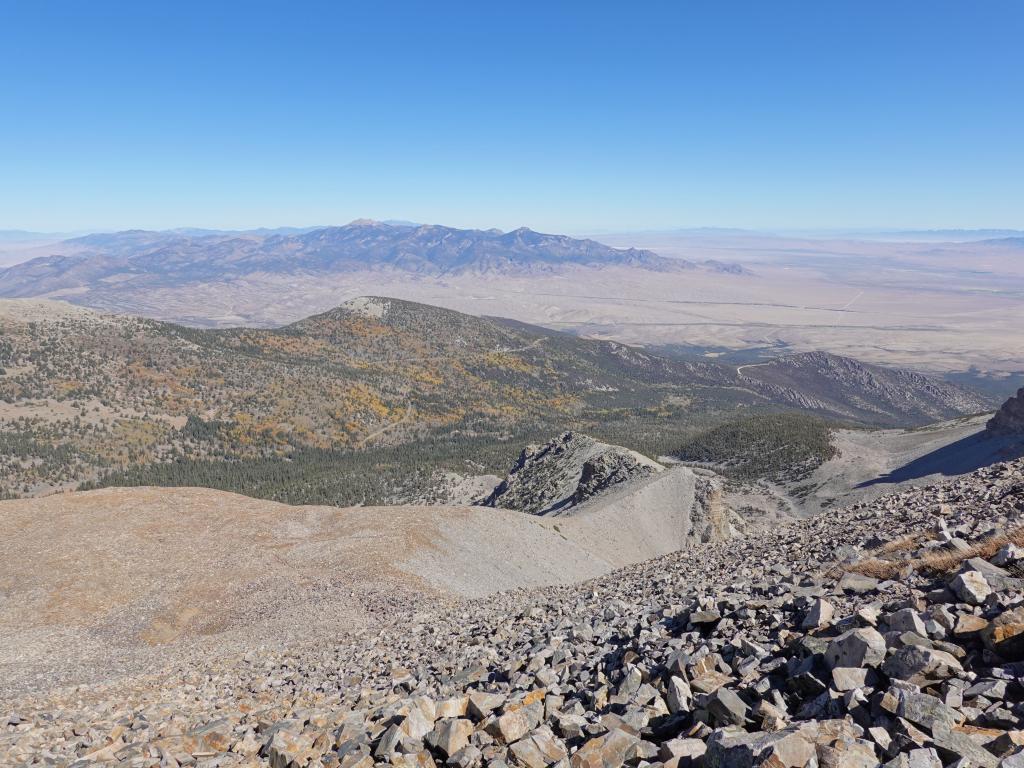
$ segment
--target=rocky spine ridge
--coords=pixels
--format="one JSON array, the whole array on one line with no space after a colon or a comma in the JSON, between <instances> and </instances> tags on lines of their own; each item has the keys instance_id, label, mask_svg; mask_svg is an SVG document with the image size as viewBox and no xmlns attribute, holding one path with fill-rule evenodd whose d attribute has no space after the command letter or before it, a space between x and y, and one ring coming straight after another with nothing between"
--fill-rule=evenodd
<instances>
[{"instance_id":1,"label":"rocky spine ridge","mask_svg":"<svg viewBox=\"0 0 1024 768\"><path fill-rule=\"evenodd\" d=\"M543 515L573 507L606 491L616 485L652 475L665 470L664 466L632 450L598 441L586 435L569 431L544 444L527 446L507 476L484 501L484 505L518 510L532 514Z\"/></svg>"}]
</instances>

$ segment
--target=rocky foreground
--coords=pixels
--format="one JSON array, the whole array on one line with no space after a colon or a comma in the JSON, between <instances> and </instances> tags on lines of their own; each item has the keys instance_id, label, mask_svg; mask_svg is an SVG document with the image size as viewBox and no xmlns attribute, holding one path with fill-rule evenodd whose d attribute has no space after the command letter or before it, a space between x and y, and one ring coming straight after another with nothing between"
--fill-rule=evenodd
<instances>
[{"instance_id":1,"label":"rocky foreground","mask_svg":"<svg viewBox=\"0 0 1024 768\"><path fill-rule=\"evenodd\" d=\"M373 630L344 643L321 642L279 653L254 649L243 657L202 659L156 675L43 694L7 703L0 724L0 764L231 765L452 768L607 768L653 766L1013 766L1024 765L1024 541L1024 460L987 468L943 485L905 492L753 537L680 551L579 585L500 594L485 600L443 604L424 612L399 605Z\"/></svg>"}]
</instances>

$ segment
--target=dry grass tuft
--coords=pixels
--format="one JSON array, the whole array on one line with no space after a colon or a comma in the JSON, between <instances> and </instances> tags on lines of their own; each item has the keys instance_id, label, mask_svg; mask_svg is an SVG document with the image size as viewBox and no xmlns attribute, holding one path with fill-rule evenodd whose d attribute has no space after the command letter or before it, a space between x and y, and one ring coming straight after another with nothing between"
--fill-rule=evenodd
<instances>
[{"instance_id":1,"label":"dry grass tuft","mask_svg":"<svg viewBox=\"0 0 1024 768\"><path fill-rule=\"evenodd\" d=\"M910 534L881 546L877 551L880 554L891 554L899 552L911 550L919 546L924 542L935 538L935 534L929 531Z\"/></svg>"},{"instance_id":2,"label":"dry grass tuft","mask_svg":"<svg viewBox=\"0 0 1024 768\"><path fill-rule=\"evenodd\" d=\"M957 569L965 560L978 557L986 560L995 555L998 550L1008 543L1024 547L1024 526L1018 526L1005 533L991 536L978 542L965 550L936 550L917 558L895 559L887 559L872 557L846 566L844 570L883 580L893 578L908 565L919 571L934 575L947 574ZM921 542L933 537L921 534L907 536L879 548L878 554L888 554L909 550Z\"/></svg>"},{"instance_id":3,"label":"dry grass tuft","mask_svg":"<svg viewBox=\"0 0 1024 768\"><path fill-rule=\"evenodd\" d=\"M881 580L893 579L910 561L906 560L885 560L877 558L869 558L846 566L842 569L847 572L851 572Z\"/></svg>"}]
</instances>

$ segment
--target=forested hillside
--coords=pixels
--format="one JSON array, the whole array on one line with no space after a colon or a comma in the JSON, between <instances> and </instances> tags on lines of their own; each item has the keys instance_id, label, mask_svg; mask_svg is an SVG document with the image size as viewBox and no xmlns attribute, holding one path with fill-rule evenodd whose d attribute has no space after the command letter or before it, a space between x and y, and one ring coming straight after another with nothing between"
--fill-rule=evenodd
<instances>
[{"instance_id":1,"label":"forested hillside","mask_svg":"<svg viewBox=\"0 0 1024 768\"><path fill-rule=\"evenodd\" d=\"M419 494L427 476L492 450L511 456L527 441L575 429L654 455L670 450L697 432L744 413L797 408L831 418L847 417L841 410L800 391L798 379L785 387L741 376L732 366L672 360L619 344L592 340L398 300L367 297L280 329L205 330L148 320L65 309L25 314L17 301L0 311L0 495L31 495L90 482L193 483L246 491L290 501L382 500L382 489L397 489L398 498ZM950 406L929 402L928 411L879 407L875 416L890 424L921 422L938 406L958 415L963 392L950 387ZM360 477L366 468L356 453L395 448L372 482ZM908 388L906 402L914 403L915 392Z\"/></svg>"}]
</instances>

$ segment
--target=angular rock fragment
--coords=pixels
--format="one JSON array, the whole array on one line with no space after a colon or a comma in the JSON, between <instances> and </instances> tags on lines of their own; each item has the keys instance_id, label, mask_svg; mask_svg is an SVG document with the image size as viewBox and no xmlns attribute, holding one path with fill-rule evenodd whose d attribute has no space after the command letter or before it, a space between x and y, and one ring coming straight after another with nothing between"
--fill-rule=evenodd
<instances>
[{"instance_id":1,"label":"angular rock fragment","mask_svg":"<svg viewBox=\"0 0 1024 768\"><path fill-rule=\"evenodd\" d=\"M746 721L748 710L747 704L732 690L722 687L709 696L706 707L716 723L723 726L730 725L742 726Z\"/></svg>"},{"instance_id":2,"label":"angular rock fragment","mask_svg":"<svg viewBox=\"0 0 1024 768\"><path fill-rule=\"evenodd\" d=\"M976 570L968 570L958 574L951 580L950 587L963 602L973 605L981 605L992 591L984 575Z\"/></svg>"},{"instance_id":3,"label":"angular rock fragment","mask_svg":"<svg viewBox=\"0 0 1024 768\"><path fill-rule=\"evenodd\" d=\"M771 733L758 732L750 733L738 730L720 729L715 731L708 740L704 763L705 768L752 768L756 766L777 766L781 768L803 768L815 760L817 753L816 746L797 729L793 728Z\"/></svg>"},{"instance_id":4,"label":"angular rock fragment","mask_svg":"<svg viewBox=\"0 0 1024 768\"><path fill-rule=\"evenodd\" d=\"M634 755L639 746L639 738L621 729L613 729L603 736L590 740L571 756L570 761L571 768L619 768Z\"/></svg>"},{"instance_id":5,"label":"angular rock fragment","mask_svg":"<svg viewBox=\"0 0 1024 768\"><path fill-rule=\"evenodd\" d=\"M471 721L464 719L455 718L441 721L434 728L425 738L426 743L438 750L447 758L453 755L468 745L470 737L474 729Z\"/></svg>"},{"instance_id":6,"label":"angular rock fragment","mask_svg":"<svg viewBox=\"0 0 1024 768\"><path fill-rule=\"evenodd\" d=\"M814 601L801 624L801 628L806 629L812 629L821 627L828 624L832 620L835 610L833 604L823 599L819 598Z\"/></svg>"},{"instance_id":7,"label":"angular rock fragment","mask_svg":"<svg viewBox=\"0 0 1024 768\"><path fill-rule=\"evenodd\" d=\"M1024 605L1003 612L981 630L980 634L984 643L987 648L1001 657L1010 661L1024 661Z\"/></svg>"},{"instance_id":8,"label":"angular rock fragment","mask_svg":"<svg viewBox=\"0 0 1024 768\"><path fill-rule=\"evenodd\" d=\"M867 627L850 630L830 642L825 654L826 661L830 668L839 667L876 667L884 660L886 652L886 645L884 637L876 630Z\"/></svg>"}]
</instances>

